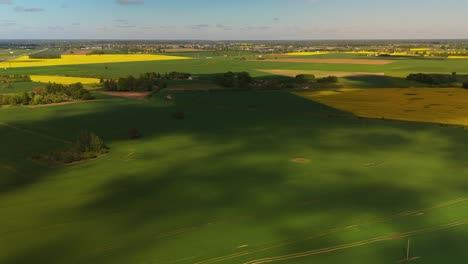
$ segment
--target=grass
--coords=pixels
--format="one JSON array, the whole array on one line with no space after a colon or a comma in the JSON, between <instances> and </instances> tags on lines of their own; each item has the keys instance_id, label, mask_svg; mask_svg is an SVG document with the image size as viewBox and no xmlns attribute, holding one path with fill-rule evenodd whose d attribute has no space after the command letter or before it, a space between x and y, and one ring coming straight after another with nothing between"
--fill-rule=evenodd
<instances>
[{"instance_id":1,"label":"grass","mask_svg":"<svg viewBox=\"0 0 468 264\"><path fill-rule=\"evenodd\" d=\"M18 49L20 50L15 49L9 50L11 49L0 49L0 60L13 57L19 56L23 54L27 54L28 53L32 51L30 50Z\"/></svg>"},{"instance_id":2,"label":"grass","mask_svg":"<svg viewBox=\"0 0 468 264\"><path fill-rule=\"evenodd\" d=\"M20 82L16 83L12 83L11 85L11 88L7 88L7 84L1 83L0 84L0 93L6 93L4 94L13 93L17 93L25 91L31 91L35 88L39 86L43 86L43 83L33 82Z\"/></svg>"},{"instance_id":3,"label":"grass","mask_svg":"<svg viewBox=\"0 0 468 264\"><path fill-rule=\"evenodd\" d=\"M174 92L175 105L162 105L157 102L126 100L109 101L35 109L19 108L0 109L0 136L2 140L0 151L0 263L243 263L272 257L275 263L394 263L404 258L408 235L412 242L411 256L417 256L425 263L456 263L468 258L464 243L468 238L468 227L464 224L468 217L466 160L468 155L462 143L468 139L467 130L425 124L358 119L351 114L333 109L288 93L276 92L224 92ZM33 153L44 153L63 146L63 140L72 141L81 129L88 129L103 137L110 148L110 154L95 160L73 166L52 169L39 166L27 158ZM378 237L388 238L370 243L322 254L310 255L311 250L366 241ZM137 127L144 137L136 141L127 140L127 129ZM172 118L173 112L183 111L186 117L183 121ZM291 162L295 157L311 160L304 164ZM281 256L293 257L280 262ZM416 211L408 214L397 214L406 211Z\"/></svg>"},{"instance_id":4,"label":"grass","mask_svg":"<svg viewBox=\"0 0 468 264\"><path fill-rule=\"evenodd\" d=\"M70 65L5 69L0 69L0 74L21 74L44 75L53 75L100 78L103 77L108 78L110 77L115 78L130 75L128 74L137 75L150 71L162 72L177 71L190 72L194 74L210 74L230 71L248 71L255 76L260 76L268 74L257 71L258 69L269 70L273 69L282 70L315 71L344 72L364 72L379 73L383 72L386 76L397 77L406 77L408 74L421 72L426 73L446 73L457 72L461 74L467 73L468 60L430 59L432 58L392 58L396 62L386 65L359 65L337 64L305 63L278 62L256 61L246 61L230 57L215 57L211 59L206 59L204 53L199 53L203 57L189 60L149 61L95 64L79 65ZM368 58L349 54L331 54L329 55L318 55L322 58Z\"/></svg>"}]
</instances>

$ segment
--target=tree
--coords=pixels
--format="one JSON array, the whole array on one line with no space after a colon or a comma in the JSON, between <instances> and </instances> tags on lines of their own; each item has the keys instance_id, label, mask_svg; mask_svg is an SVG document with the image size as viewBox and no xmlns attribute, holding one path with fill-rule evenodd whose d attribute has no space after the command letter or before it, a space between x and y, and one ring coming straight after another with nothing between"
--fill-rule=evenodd
<instances>
[{"instance_id":1,"label":"tree","mask_svg":"<svg viewBox=\"0 0 468 264\"><path fill-rule=\"evenodd\" d=\"M21 104L23 105L27 105L29 104L31 99L28 93L26 92L22 92L20 98L21 96Z\"/></svg>"},{"instance_id":2,"label":"tree","mask_svg":"<svg viewBox=\"0 0 468 264\"><path fill-rule=\"evenodd\" d=\"M336 83L340 80L337 79L339 78L335 76L330 76L322 78L321 78L317 80L319 84L320 83Z\"/></svg>"},{"instance_id":3,"label":"tree","mask_svg":"<svg viewBox=\"0 0 468 264\"><path fill-rule=\"evenodd\" d=\"M80 132L80 134L77 140L76 145L80 152L90 152L103 153L107 148L102 139L101 139L95 134L89 131L85 130Z\"/></svg>"},{"instance_id":4,"label":"tree","mask_svg":"<svg viewBox=\"0 0 468 264\"><path fill-rule=\"evenodd\" d=\"M297 82L301 84L312 83L316 81L316 79L315 75L311 74L300 74L295 77L296 81Z\"/></svg>"}]
</instances>

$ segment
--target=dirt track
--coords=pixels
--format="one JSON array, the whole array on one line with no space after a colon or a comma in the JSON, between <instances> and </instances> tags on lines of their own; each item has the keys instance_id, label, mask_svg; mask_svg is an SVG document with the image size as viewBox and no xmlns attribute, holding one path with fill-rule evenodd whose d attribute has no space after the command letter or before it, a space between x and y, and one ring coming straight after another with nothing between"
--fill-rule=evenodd
<instances>
[{"instance_id":1,"label":"dirt track","mask_svg":"<svg viewBox=\"0 0 468 264\"><path fill-rule=\"evenodd\" d=\"M143 100L151 93L149 92L97 92L100 94L126 98L132 99Z\"/></svg>"}]
</instances>

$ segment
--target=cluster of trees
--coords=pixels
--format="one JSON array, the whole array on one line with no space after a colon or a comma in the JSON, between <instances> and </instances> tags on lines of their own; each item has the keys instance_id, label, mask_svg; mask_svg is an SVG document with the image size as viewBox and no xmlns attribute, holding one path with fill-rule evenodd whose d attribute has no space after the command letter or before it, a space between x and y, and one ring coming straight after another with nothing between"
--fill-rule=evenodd
<instances>
[{"instance_id":1,"label":"cluster of trees","mask_svg":"<svg viewBox=\"0 0 468 264\"><path fill-rule=\"evenodd\" d=\"M302 74L298 75L294 78L284 78L256 79L252 78L248 72L240 72L236 73L232 72L228 72L221 75L217 75L215 78L215 83L221 86L229 88L254 89L270 89L274 90L303 88L305 86L312 88L321 88L336 84L339 80L335 75L317 79L313 74Z\"/></svg>"},{"instance_id":2,"label":"cluster of trees","mask_svg":"<svg viewBox=\"0 0 468 264\"><path fill-rule=\"evenodd\" d=\"M32 59L61 59L62 55L62 51L60 50L54 50L48 49L50 50L47 50L39 52L29 55L29 58Z\"/></svg>"},{"instance_id":3,"label":"cluster of trees","mask_svg":"<svg viewBox=\"0 0 468 264\"><path fill-rule=\"evenodd\" d=\"M338 77L334 76L331 76L320 78L317 79L314 74L300 74L295 77L296 82L300 84L308 84L319 83L323 84L330 83L338 83L339 81Z\"/></svg>"},{"instance_id":4,"label":"cluster of trees","mask_svg":"<svg viewBox=\"0 0 468 264\"><path fill-rule=\"evenodd\" d=\"M410 74L407 78L407 80L414 81L427 84L434 85L443 85L455 83L459 81L457 76L456 73L451 74L429 74L420 73L416 74Z\"/></svg>"},{"instance_id":5,"label":"cluster of trees","mask_svg":"<svg viewBox=\"0 0 468 264\"><path fill-rule=\"evenodd\" d=\"M44 87L37 87L31 92L24 92L16 94L0 94L0 105L37 105L63 102L75 100L89 100L94 99L90 92L84 88L82 84L78 83L70 85L65 85L50 83Z\"/></svg>"},{"instance_id":6,"label":"cluster of trees","mask_svg":"<svg viewBox=\"0 0 468 264\"><path fill-rule=\"evenodd\" d=\"M105 144L103 140L95 134L89 131L82 131L79 135L75 142L71 143L70 145L65 148L61 150L55 151L51 153L43 155L36 155L32 158L51 166L57 166L71 163L95 158L99 157L101 155L108 153L108 148Z\"/></svg>"},{"instance_id":7,"label":"cluster of trees","mask_svg":"<svg viewBox=\"0 0 468 264\"><path fill-rule=\"evenodd\" d=\"M253 79L248 72L233 72L229 71L229 72L222 74L216 76L214 80L215 83L221 86L229 88L248 88L252 84L254 80Z\"/></svg>"},{"instance_id":8,"label":"cluster of trees","mask_svg":"<svg viewBox=\"0 0 468 264\"><path fill-rule=\"evenodd\" d=\"M0 82L4 83L8 83L25 82L31 82L31 79L29 75L0 75Z\"/></svg>"},{"instance_id":9,"label":"cluster of trees","mask_svg":"<svg viewBox=\"0 0 468 264\"><path fill-rule=\"evenodd\" d=\"M153 91L153 90L166 88L169 80L186 80L191 78L193 76L189 73L177 72L173 72L162 74L153 72L151 73L146 73L141 75L137 78L131 75L125 78L119 78L118 80L108 79L107 80L101 79L101 84L104 90L109 91Z\"/></svg>"}]
</instances>

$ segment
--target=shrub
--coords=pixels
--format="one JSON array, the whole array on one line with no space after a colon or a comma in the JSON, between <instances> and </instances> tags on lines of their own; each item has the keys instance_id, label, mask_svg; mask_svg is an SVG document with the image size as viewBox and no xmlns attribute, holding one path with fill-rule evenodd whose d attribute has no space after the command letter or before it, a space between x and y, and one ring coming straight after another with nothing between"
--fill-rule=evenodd
<instances>
[{"instance_id":1,"label":"shrub","mask_svg":"<svg viewBox=\"0 0 468 264\"><path fill-rule=\"evenodd\" d=\"M468 89L468 83L463 83L462 87L465 89Z\"/></svg>"},{"instance_id":2,"label":"shrub","mask_svg":"<svg viewBox=\"0 0 468 264\"><path fill-rule=\"evenodd\" d=\"M315 75L311 74L300 74L295 77L296 82L300 83L301 84L311 83L316 81L316 79Z\"/></svg>"},{"instance_id":3,"label":"shrub","mask_svg":"<svg viewBox=\"0 0 468 264\"><path fill-rule=\"evenodd\" d=\"M339 80L338 77L334 76L330 76L326 77L318 79L318 83L338 83Z\"/></svg>"},{"instance_id":4,"label":"shrub","mask_svg":"<svg viewBox=\"0 0 468 264\"><path fill-rule=\"evenodd\" d=\"M20 96L21 98L21 104L25 105L29 105L29 104L31 100L31 99L28 93L26 92L22 92Z\"/></svg>"},{"instance_id":5,"label":"shrub","mask_svg":"<svg viewBox=\"0 0 468 264\"><path fill-rule=\"evenodd\" d=\"M133 140L134 139L139 139L141 136L140 132L135 128L132 128L128 130L128 135L129 139Z\"/></svg>"},{"instance_id":6,"label":"shrub","mask_svg":"<svg viewBox=\"0 0 468 264\"><path fill-rule=\"evenodd\" d=\"M80 152L93 152L101 154L102 153L107 149L106 145L105 145L103 140L93 133L85 130L80 133L80 134L76 142L77 147Z\"/></svg>"}]
</instances>

